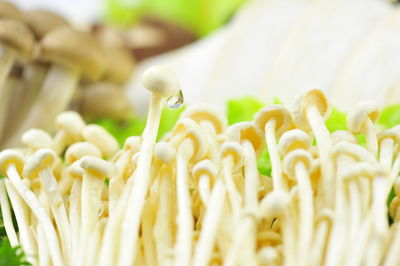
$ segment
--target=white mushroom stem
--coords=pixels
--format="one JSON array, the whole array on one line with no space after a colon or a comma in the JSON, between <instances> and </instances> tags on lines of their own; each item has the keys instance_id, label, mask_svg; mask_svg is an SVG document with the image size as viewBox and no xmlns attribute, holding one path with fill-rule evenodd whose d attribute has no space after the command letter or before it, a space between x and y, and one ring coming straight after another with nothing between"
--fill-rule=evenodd
<instances>
[{"instance_id":1,"label":"white mushroom stem","mask_svg":"<svg viewBox=\"0 0 400 266\"><path fill-rule=\"evenodd\" d=\"M21 246L27 255L33 255L37 252L34 241L30 226L27 207L26 206L9 180L5 180L5 184L14 212L16 218L19 231L20 242ZM37 263L33 256L28 260L32 263Z\"/></svg>"},{"instance_id":2,"label":"white mushroom stem","mask_svg":"<svg viewBox=\"0 0 400 266\"><path fill-rule=\"evenodd\" d=\"M45 80L44 80L43 85L33 107L24 121L9 139L6 139L6 147L14 146L18 143L19 137L23 132L32 127L49 128L57 114L66 109L76 87L80 76L79 71L75 70L65 71L65 69L54 64L49 70Z\"/></svg>"},{"instance_id":3,"label":"white mushroom stem","mask_svg":"<svg viewBox=\"0 0 400 266\"><path fill-rule=\"evenodd\" d=\"M276 120L274 119L269 119L265 126L265 134L266 142L268 150L270 157L272 168L272 174L271 172L273 182L273 186L274 190L282 191L287 189L286 186L283 181L282 174L281 162L279 153L277 148L276 133L275 135L276 125Z\"/></svg>"},{"instance_id":4,"label":"white mushroom stem","mask_svg":"<svg viewBox=\"0 0 400 266\"><path fill-rule=\"evenodd\" d=\"M6 86L6 80L10 72L15 60L16 56L16 52L12 49L6 48L3 45L3 53L0 58L0 138L3 136L5 128L6 122L7 113L10 102L12 91L12 86Z\"/></svg>"},{"instance_id":5,"label":"white mushroom stem","mask_svg":"<svg viewBox=\"0 0 400 266\"><path fill-rule=\"evenodd\" d=\"M253 146L251 142L246 140L242 143L243 148L245 172L245 209L250 212L256 212L258 208L258 196L259 176L257 166L257 160L255 151Z\"/></svg>"},{"instance_id":6,"label":"white mushroom stem","mask_svg":"<svg viewBox=\"0 0 400 266\"><path fill-rule=\"evenodd\" d=\"M61 253L56 231L46 211L40 204L35 194L27 187L23 183L15 166L16 165L10 164L6 170L7 174L12 184L29 207L37 218L39 222L43 228L46 239L52 260L55 266L63 266L64 264Z\"/></svg>"},{"instance_id":7,"label":"white mushroom stem","mask_svg":"<svg viewBox=\"0 0 400 266\"><path fill-rule=\"evenodd\" d=\"M227 188L228 197L233 215L236 220L239 216L239 212L241 208L242 203L242 199L240 193L239 193L233 180L233 176L232 171L234 162L232 156L227 156L229 157L224 158L222 163L223 167L223 172L222 174L224 182Z\"/></svg>"},{"instance_id":8,"label":"white mushroom stem","mask_svg":"<svg viewBox=\"0 0 400 266\"><path fill-rule=\"evenodd\" d=\"M199 193L202 203L206 206L208 205L208 201L210 197L210 178L208 175L204 174L205 175L201 175L199 179L198 186Z\"/></svg>"},{"instance_id":9,"label":"white mushroom stem","mask_svg":"<svg viewBox=\"0 0 400 266\"><path fill-rule=\"evenodd\" d=\"M400 252L399 254L400 246L400 224L398 223L394 225L395 227L393 239L391 242L390 246L385 259L384 260L383 266L389 266L396 265L400 260Z\"/></svg>"},{"instance_id":10,"label":"white mushroom stem","mask_svg":"<svg viewBox=\"0 0 400 266\"><path fill-rule=\"evenodd\" d=\"M328 221L321 221L316 227L314 236L310 250L313 250L314 255L310 257L310 266L315 266L322 265L323 261L322 260L326 251L327 241L329 234L330 225Z\"/></svg>"},{"instance_id":11,"label":"white mushroom stem","mask_svg":"<svg viewBox=\"0 0 400 266\"><path fill-rule=\"evenodd\" d=\"M306 112L307 118L316 139L318 149L321 162L321 169L323 178L322 181L322 187L323 191L321 193L324 195L325 201L328 205L332 204L333 197L332 186L334 184L333 173L333 163L331 159L331 155L332 145L329 132L326 127L325 123L318 110L315 106L308 107Z\"/></svg>"},{"instance_id":12,"label":"white mushroom stem","mask_svg":"<svg viewBox=\"0 0 400 266\"><path fill-rule=\"evenodd\" d=\"M128 204L125 216L122 223L121 246L124 247L118 259L118 265L121 266L130 265L135 260L140 222L141 217L150 181L150 167L154 151L154 147L157 135L163 102L164 102L164 98L153 93L150 100L150 107L146 127L143 133L143 141L141 147L136 170L133 178L128 181L128 185L129 197L127 200Z\"/></svg>"},{"instance_id":13,"label":"white mushroom stem","mask_svg":"<svg viewBox=\"0 0 400 266\"><path fill-rule=\"evenodd\" d=\"M161 171L160 177L159 200L159 204L156 216L156 219L154 227L154 235L157 236L156 243L157 265L165 265L169 258L169 250L173 249L173 238L172 231L173 233L172 216L172 196L173 192L171 179L172 175L172 169L168 167L164 167Z\"/></svg>"},{"instance_id":14,"label":"white mushroom stem","mask_svg":"<svg viewBox=\"0 0 400 266\"><path fill-rule=\"evenodd\" d=\"M374 123L370 120L372 119L367 118L367 120L365 123L365 131L364 129L365 134L367 149L375 156L377 156L378 150L378 140Z\"/></svg>"},{"instance_id":15,"label":"white mushroom stem","mask_svg":"<svg viewBox=\"0 0 400 266\"><path fill-rule=\"evenodd\" d=\"M177 220L177 232L175 248L175 258L174 265L178 266L181 265L190 265L192 253L193 237L192 238L194 224L188 182L188 162L194 153L194 144L192 139L186 139L180 146L177 153L176 165L177 169L176 179L177 209L178 213Z\"/></svg>"},{"instance_id":16,"label":"white mushroom stem","mask_svg":"<svg viewBox=\"0 0 400 266\"><path fill-rule=\"evenodd\" d=\"M141 234L143 249L143 253L146 265L156 265L157 257L156 259L155 243L158 239L154 239L153 234L153 230L155 222L156 211L157 207L157 196L155 192L150 192L149 198L144 208L142 217L141 226L141 230L142 234Z\"/></svg>"},{"instance_id":17,"label":"white mushroom stem","mask_svg":"<svg viewBox=\"0 0 400 266\"><path fill-rule=\"evenodd\" d=\"M0 180L0 204L3 221L4 226L11 245L13 247L18 246L19 244L18 238L13 224L10 207L8 199L6 190L4 186L4 180Z\"/></svg>"},{"instance_id":18,"label":"white mushroom stem","mask_svg":"<svg viewBox=\"0 0 400 266\"><path fill-rule=\"evenodd\" d=\"M209 202L209 206L206 211L204 218L199 240L198 240L194 255L193 266L205 266L209 265L212 253L215 245L216 237L222 214L223 207L225 203L226 196L225 187L222 180L218 180L213 188L211 196Z\"/></svg>"},{"instance_id":19,"label":"white mushroom stem","mask_svg":"<svg viewBox=\"0 0 400 266\"><path fill-rule=\"evenodd\" d=\"M380 144L379 157L379 162L384 166L388 168L391 168L392 166L394 154L394 141L392 138L388 137L382 140Z\"/></svg>"},{"instance_id":20,"label":"white mushroom stem","mask_svg":"<svg viewBox=\"0 0 400 266\"><path fill-rule=\"evenodd\" d=\"M81 179L78 178L74 181L69 198L69 220L71 232L71 242L72 246L71 255L73 261L77 261L79 252L80 234L81 207L81 197L82 183Z\"/></svg>"},{"instance_id":21,"label":"white mushroom stem","mask_svg":"<svg viewBox=\"0 0 400 266\"><path fill-rule=\"evenodd\" d=\"M39 224L35 227L37 227L36 233L37 235L38 249L39 265L42 266L50 266L51 264L51 260L48 247L46 242L46 238L45 237L44 232L40 224Z\"/></svg>"}]
</instances>

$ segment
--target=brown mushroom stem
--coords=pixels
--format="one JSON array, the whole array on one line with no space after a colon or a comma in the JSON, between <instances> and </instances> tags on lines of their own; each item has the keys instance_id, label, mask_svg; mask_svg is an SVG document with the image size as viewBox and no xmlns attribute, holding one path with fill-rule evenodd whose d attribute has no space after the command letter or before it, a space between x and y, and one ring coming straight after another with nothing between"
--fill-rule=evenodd
<instances>
[{"instance_id":1,"label":"brown mushroom stem","mask_svg":"<svg viewBox=\"0 0 400 266\"><path fill-rule=\"evenodd\" d=\"M24 121L15 133L6 140L5 147L11 147L17 145L19 138L23 132L32 127L49 128L57 114L66 109L67 106L71 98L79 80L80 75L78 70L72 70L68 71L64 68L56 65L53 65L49 70L34 106Z\"/></svg>"}]
</instances>

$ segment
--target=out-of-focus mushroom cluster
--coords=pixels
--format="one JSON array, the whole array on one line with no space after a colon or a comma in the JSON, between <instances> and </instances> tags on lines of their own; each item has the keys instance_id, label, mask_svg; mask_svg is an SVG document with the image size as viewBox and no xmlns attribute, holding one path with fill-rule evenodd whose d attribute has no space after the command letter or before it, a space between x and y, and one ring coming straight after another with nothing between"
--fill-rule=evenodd
<instances>
[{"instance_id":1,"label":"out-of-focus mushroom cluster","mask_svg":"<svg viewBox=\"0 0 400 266\"><path fill-rule=\"evenodd\" d=\"M116 119L122 119L132 113L131 107L122 90L123 86L129 79L134 69L135 61L132 52L127 46L127 40L118 31L105 27L95 32L78 29L62 17L49 11L43 10L32 10L24 11L20 10L10 2L0 1L0 43L2 50L0 62L0 142L3 147L15 146L22 133L29 128L51 129L52 122L59 113L69 108L73 108L81 113L84 118L91 119L102 117L108 117Z\"/></svg>"},{"instance_id":2,"label":"out-of-focus mushroom cluster","mask_svg":"<svg viewBox=\"0 0 400 266\"><path fill-rule=\"evenodd\" d=\"M400 132L399 126L381 131L375 124L380 112L375 105L366 102L357 106L347 114L347 129L329 133L325 123L332 108L322 91L315 89L303 92L290 110L282 105L268 105L257 113L252 121L237 123L228 127L224 117L208 106L188 106L171 132L157 143L156 138L163 104L180 90L177 80L169 68L157 66L145 72L142 82L151 94L147 124L142 135L128 138L123 148L119 149L116 140L101 127L94 125L86 125L77 113L69 112L57 116L58 130L54 137L41 130L28 130L22 137L23 149L1 151L0 156L0 170L7 179L0 181L0 195L8 194L18 225L18 235L13 225L8 200L0 201L7 233L13 246L20 244L34 265L177 265L352 265L395 265L400 261L399 190L400 156L399 150ZM265 146L269 152L272 168L272 178L261 175L257 168L257 160ZM386 201L393 185L397 195L387 208ZM356 138L359 134L365 135L365 146ZM389 224L388 211L395 222Z\"/></svg>"}]
</instances>

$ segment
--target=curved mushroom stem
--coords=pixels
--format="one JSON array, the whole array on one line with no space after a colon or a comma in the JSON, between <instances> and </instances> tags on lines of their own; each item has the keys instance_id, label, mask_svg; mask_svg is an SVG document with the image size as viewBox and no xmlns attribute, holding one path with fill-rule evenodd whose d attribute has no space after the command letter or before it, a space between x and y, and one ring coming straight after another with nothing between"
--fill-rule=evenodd
<instances>
[{"instance_id":1,"label":"curved mushroom stem","mask_svg":"<svg viewBox=\"0 0 400 266\"><path fill-rule=\"evenodd\" d=\"M5 147L15 146L18 142L20 137L23 132L32 127L48 129L52 123L57 114L65 110L72 96L80 76L78 71L67 71L63 68L55 65L53 65L49 70L39 94L34 104L34 106L26 118L14 134L5 140Z\"/></svg>"},{"instance_id":2,"label":"curved mushroom stem","mask_svg":"<svg viewBox=\"0 0 400 266\"><path fill-rule=\"evenodd\" d=\"M177 153L176 165L177 167L176 181L177 207L178 211L177 218L177 232L175 248L175 258L174 265L178 266L181 265L190 265L190 260L192 255L193 229L194 224L191 205L188 182L188 162L194 153L194 145L192 139L186 139L180 146Z\"/></svg>"},{"instance_id":3,"label":"curved mushroom stem","mask_svg":"<svg viewBox=\"0 0 400 266\"><path fill-rule=\"evenodd\" d=\"M198 186L199 193L201 200L204 205L204 206L208 206L208 201L210 197L210 179L208 175L201 175L199 179Z\"/></svg>"},{"instance_id":4,"label":"curved mushroom stem","mask_svg":"<svg viewBox=\"0 0 400 266\"><path fill-rule=\"evenodd\" d=\"M71 251L72 247L71 240L71 232L65 206L61 194L58 189L57 181L50 169L47 168L40 171L39 176L43 185L44 192L45 192L53 214L60 236L61 247L63 251L64 260L67 265L71 262Z\"/></svg>"},{"instance_id":5,"label":"curved mushroom stem","mask_svg":"<svg viewBox=\"0 0 400 266\"><path fill-rule=\"evenodd\" d=\"M8 109L10 102L12 86L6 86L6 81L9 74L14 63L16 57L16 53L14 50L7 48L3 46L3 53L0 58L0 139L4 133L6 120Z\"/></svg>"},{"instance_id":6,"label":"curved mushroom stem","mask_svg":"<svg viewBox=\"0 0 400 266\"><path fill-rule=\"evenodd\" d=\"M143 133L143 141L141 147L136 170L133 178L131 178L128 182L129 197L127 201L129 204L126 210L127 215L123 219L121 239L121 244L124 248L118 259L118 265L122 266L129 265L135 260L140 222L146 195L149 187L150 180L149 176L151 163L154 151L154 146L157 136L163 101L164 101L164 98L153 93L150 100L150 108L147 123Z\"/></svg>"},{"instance_id":7,"label":"curved mushroom stem","mask_svg":"<svg viewBox=\"0 0 400 266\"><path fill-rule=\"evenodd\" d=\"M313 193L309 175L305 166L303 162L298 162L295 166L295 173L300 195L300 225L298 249L298 265L308 265L307 257L303 254L307 254L307 250L309 250L313 236L313 232L314 226L313 227L314 218Z\"/></svg>"},{"instance_id":8,"label":"curved mushroom stem","mask_svg":"<svg viewBox=\"0 0 400 266\"><path fill-rule=\"evenodd\" d=\"M229 157L223 159L223 174L222 174L224 182L227 188L228 196L230 203L233 215L236 221L239 216L239 212L241 208L242 200L240 193L239 193L233 180L232 170L233 166L233 159L231 156L227 156Z\"/></svg>"},{"instance_id":9,"label":"curved mushroom stem","mask_svg":"<svg viewBox=\"0 0 400 266\"><path fill-rule=\"evenodd\" d=\"M13 224L11 214L10 207L7 196L6 190L4 186L4 180L0 180L0 204L3 221L7 236L9 239L10 243L12 247L18 246L19 244L18 238Z\"/></svg>"},{"instance_id":10,"label":"curved mushroom stem","mask_svg":"<svg viewBox=\"0 0 400 266\"><path fill-rule=\"evenodd\" d=\"M367 149L376 157L378 153L378 141L375 126L371 120L371 119L368 118L365 125L365 133Z\"/></svg>"},{"instance_id":11,"label":"curved mushroom stem","mask_svg":"<svg viewBox=\"0 0 400 266\"><path fill-rule=\"evenodd\" d=\"M206 266L210 264L211 254L214 248L218 227L219 226L222 214L222 210L225 203L225 187L222 181L218 180L214 186L209 202L209 206L207 209L204 217L202 229L200 233L200 237L194 255L193 266Z\"/></svg>"},{"instance_id":12,"label":"curved mushroom stem","mask_svg":"<svg viewBox=\"0 0 400 266\"><path fill-rule=\"evenodd\" d=\"M333 195L332 186L334 183L333 172L333 163L331 159L331 154L332 146L329 132L326 127L323 119L315 106L311 106L307 108L306 116L309 123L315 136L319 153L321 160L321 169L323 178L322 181L322 186L323 190L321 193L324 195L325 201L328 206L332 205Z\"/></svg>"},{"instance_id":13,"label":"curved mushroom stem","mask_svg":"<svg viewBox=\"0 0 400 266\"><path fill-rule=\"evenodd\" d=\"M15 166L16 165L9 165L7 168L7 174L12 184L29 207L37 218L44 230L45 235L48 246L54 265L59 266L64 265L61 254L57 236L56 231L46 211L40 204L35 194L27 187L23 183Z\"/></svg>"},{"instance_id":14,"label":"curved mushroom stem","mask_svg":"<svg viewBox=\"0 0 400 266\"><path fill-rule=\"evenodd\" d=\"M266 124L265 128L265 132L266 142L268 150L270 157L272 168L272 174L273 186L274 190L281 191L287 190L286 186L283 181L280 156L277 148L277 144L275 132L276 128L276 120L274 119L270 119Z\"/></svg>"}]
</instances>

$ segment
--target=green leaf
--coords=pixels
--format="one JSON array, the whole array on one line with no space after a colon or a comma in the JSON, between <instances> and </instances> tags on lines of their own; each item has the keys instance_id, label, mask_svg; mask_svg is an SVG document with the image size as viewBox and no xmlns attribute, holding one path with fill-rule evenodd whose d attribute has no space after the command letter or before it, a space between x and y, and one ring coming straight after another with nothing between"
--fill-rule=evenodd
<instances>
[{"instance_id":1,"label":"green leaf","mask_svg":"<svg viewBox=\"0 0 400 266\"><path fill-rule=\"evenodd\" d=\"M258 159L257 164L258 162L258 169L261 174L265 176L271 177L272 168L270 160L270 157L267 149L265 148L262 154Z\"/></svg>"},{"instance_id":2,"label":"green leaf","mask_svg":"<svg viewBox=\"0 0 400 266\"><path fill-rule=\"evenodd\" d=\"M227 117L229 125L240 122L253 120L255 113L257 113L261 108L265 106L265 104L252 97L244 97L242 98L229 100L227 104Z\"/></svg>"},{"instance_id":3,"label":"green leaf","mask_svg":"<svg viewBox=\"0 0 400 266\"><path fill-rule=\"evenodd\" d=\"M393 105L385 107L382 111L379 119L378 120L378 124L385 128L391 128L395 126L400 124L400 104L396 104L398 105Z\"/></svg>"},{"instance_id":4,"label":"green leaf","mask_svg":"<svg viewBox=\"0 0 400 266\"><path fill-rule=\"evenodd\" d=\"M26 261L26 257L19 246L15 247L11 247L9 240L5 238L2 238L0 242L0 266L13 266L28 265L32 265Z\"/></svg>"},{"instance_id":5,"label":"green leaf","mask_svg":"<svg viewBox=\"0 0 400 266\"><path fill-rule=\"evenodd\" d=\"M186 106L184 105L177 109L171 108L164 108L162 111L159 128L158 135L158 139L162 138L163 136L173 128L175 124L178 120L182 112L185 110Z\"/></svg>"},{"instance_id":6,"label":"green leaf","mask_svg":"<svg viewBox=\"0 0 400 266\"><path fill-rule=\"evenodd\" d=\"M326 124L327 127L330 132L333 132L339 130L347 130L346 121L346 114L335 108L332 108L332 110L329 118L327 119Z\"/></svg>"}]
</instances>

